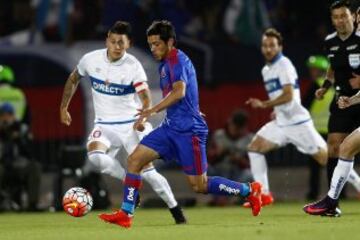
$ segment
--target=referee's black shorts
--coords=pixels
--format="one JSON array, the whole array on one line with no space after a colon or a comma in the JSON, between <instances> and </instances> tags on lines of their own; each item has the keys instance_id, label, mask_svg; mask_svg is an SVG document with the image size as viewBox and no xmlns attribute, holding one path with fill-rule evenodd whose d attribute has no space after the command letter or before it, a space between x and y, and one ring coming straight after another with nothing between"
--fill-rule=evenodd
<instances>
[{"instance_id":1,"label":"referee's black shorts","mask_svg":"<svg viewBox=\"0 0 360 240\"><path fill-rule=\"evenodd\" d=\"M330 109L330 116L328 126L329 133L350 133L354 130L360 126L360 104L354 105L348 108L344 109L342 109L338 108L338 106L334 100L331 104Z\"/></svg>"}]
</instances>

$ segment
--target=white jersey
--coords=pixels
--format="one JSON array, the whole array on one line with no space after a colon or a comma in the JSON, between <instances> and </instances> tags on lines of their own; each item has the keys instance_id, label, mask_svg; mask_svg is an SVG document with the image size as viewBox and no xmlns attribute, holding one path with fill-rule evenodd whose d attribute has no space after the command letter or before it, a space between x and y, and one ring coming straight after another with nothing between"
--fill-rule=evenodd
<instances>
[{"instance_id":1,"label":"white jersey","mask_svg":"<svg viewBox=\"0 0 360 240\"><path fill-rule=\"evenodd\" d=\"M114 62L110 62L107 56L107 49L100 49L88 53L83 56L77 66L78 73L82 76L87 75L91 81L93 101L95 113L95 123L124 123L134 121L137 110L142 107L140 100L137 97L135 87L143 82L147 82L147 78L143 68L139 61L132 55L127 53L120 59Z\"/></svg>"},{"instance_id":2,"label":"white jersey","mask_svg":"<svg viewBox=\"0 0 360 240\"><path fill-rule=\"evenodd\" d=\"M276 98L282 94L284 86L290 84L294 87L293 96L291 101L281 105L275 106L274 109L276 117L276 124L279 126L288 126L302 123L311 119L309 113L301 104L300 93L298 81L298 76L295 68L289 59L281 54L279 54L272 63L265 65L262 70L262 74L265 85L266 90L268 94L270 101Z\"/></svg>"}]
</instances>

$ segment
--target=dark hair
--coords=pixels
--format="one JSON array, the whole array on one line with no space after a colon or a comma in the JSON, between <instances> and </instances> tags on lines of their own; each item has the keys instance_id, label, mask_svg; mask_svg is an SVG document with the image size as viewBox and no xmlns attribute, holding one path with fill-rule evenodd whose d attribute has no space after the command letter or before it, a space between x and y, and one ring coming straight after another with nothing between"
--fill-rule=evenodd
<instances>
[{"instance_id":1,"label":"dark hair","mask_svg":"<svg viewBox=\"0 0 360 240\"><path fill-rule=\"evenodd\" d=\"M127 35L127 36L130 40L132 36L132 31L131 26L128 22L122 21L116 21L113 26L109 29L109 33L119 34L123 35Z\"/></svg>"},{"instance_id":2,"label":"dark hair","mask_svg":"<svg viewBox=\"0 0 360 240\"><path fill-rule=\"evenodd\" d=\"M237 127L241 127L245 126L248 120L248 114L244 110L238 109L233 112L230 118L230 121L236 125Z\"/></svg>"},{"instance_id":3,"label":"dark hair","mask_svg":"<svg viewBox=\"0 0 360 240\"><path fill-rule=\"evenodd\" d=\"M350 2L346 0L339 0L341 1L336 1L331 4L330 6L330 10L331 12L336 9L338 9L344 7L349 9L350 11Z\"/></svg>"},{"instance_id":4,"label":"dark hair","mask_svg":"<svg viewBox=\"0 0 360 240\"><path fill-rule=\"evenodd\" d=\"M165 41L163 42L168 42L169 39L172 38L174 39L174 45L176 42L176 35L175 30L171 22L166 20L162 20L160 21L153 21L153 22L149 27L147 30L147 36L155 35L159 35L161 40Z\"/></svg>"},{"instance_id":5,"label":"dark hair","mask_svg":"<svg viewBox=\"0 0 360 240\"><path fill-rule=\"evenodd\" d=\"M279 33L276 29L272 28L268 28L268 30L267 28L263 34L264 36L269 37L273 37L277 39L278 40L278 44L281 45L283 44L283 38L280 32Z\"/></svg>"}]
</instances>

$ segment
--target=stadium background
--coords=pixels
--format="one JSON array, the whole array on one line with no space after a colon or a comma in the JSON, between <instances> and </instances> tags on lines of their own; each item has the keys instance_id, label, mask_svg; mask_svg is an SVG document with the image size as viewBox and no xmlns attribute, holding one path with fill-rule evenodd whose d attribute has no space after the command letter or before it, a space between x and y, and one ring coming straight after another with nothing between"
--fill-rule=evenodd
<instances>
[{"instance_id":1,"label":"stadium background","mask_svg":"<svg viewBox=\"0 0 360 240\"><path fill-rule=\"evenodd\" d=\"M305 63L309 55L322 54L322 41L328 33L333 32L329 16L328 6L333 1L321 0L314 1L258 0L207 0L142 0L138 1L122 0L84 0L62 1L73 5L66 13L66 18L59 19L58 26L66 24L66 28L58 31L42 34L36 21L37 12L31 6L31 1L21 0L4 1L0 2L0 64L10 65L14 70L17 86L24 90L31 113L31 129L34 136L36 158L42 163L45 179L53 179L61 166L63 149L70 146L84 146L88 133L92 126L93 116L89 82L84 79L71 104L70 109L73 119L72 127L66 127L60 124L58 113L63 87L67 77L83 54L94 49L103 47L107 29L118 19L132 23L134 35L134 47L129 51L141 60L148 75L155 103L160 97L156 63L149 53L145 36L146 27L155 19L168 19L175 25L178 37L178 47L186 52L193 61L197 70L200 89L200 104L211 131L224 126L229 114L236 108L246 109L250 115L250 129L254 132L269 120L269 111L252 110L245 106L245 100L251 96L265 99L266 95L261 78L260 70L264 63L259 48L261 32L266 28L271 26L276 28L284 35L284 53L292 60L298 71L302 95L306 94L310 82ZM290 146L270 154L270 177L274 193L284 199L304 198L307 181L307 172L305 168L308 158ZM183 184L177 185L177 181L184 181L174 172L165 172L176 192L183 192ZM52 189L51 181L45 181L43 189L45 193ZM160 121L160 117L152 120L155 125ZM73 161L79 157L72 154ZM112 181L112 187L119 189Z\"/></svg>"}]
</instances>

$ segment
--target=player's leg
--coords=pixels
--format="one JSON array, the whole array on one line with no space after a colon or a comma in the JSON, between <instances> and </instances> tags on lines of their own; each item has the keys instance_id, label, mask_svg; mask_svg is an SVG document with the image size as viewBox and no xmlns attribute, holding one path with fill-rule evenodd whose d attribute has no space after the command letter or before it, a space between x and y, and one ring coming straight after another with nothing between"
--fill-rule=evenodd
<instances>
[{"instance_id":1,"label":"player's leg","mask_svg":"<svg viewBox=\"0 0 360 240\"><path fill-rule=\"evenodd\" d=\"M343 188L349 176L354 164L354 156L360 152L360 127L347 137L340 146L338 163L334 171L331 183L330 189L326 197L317 202L309 204L304 207L304 211L309 214L314 215L339 216L341 212L337 208L338 203L338 199Z\"/></svg>"},{"instance_id":2,"label":"player's leg","mask_svg":"<svg viewBox=\"0 0 360 240\"><path fill-rule=\"evenodd\" d=\"M186 219L181 208L178 204L176 200L169 184L165 177L157 171L152 163L148 163L143 169L141 175L142 179L148 183L157 194L167 205L176 223L179 224L186 223ZM143 132L130 131L126 138L126 141L124 141L124 146L127 152L130 154L133 152L139 142L139 137L140 140L144 137L146 133L150 133L152 129L151 124L147 123Z\"/></svg>"},{"instance_id":3,"label":"player's leg","mask_svg":"<svg viewBox=\"0 0 360 240\"><path fill-rule=\"evenodd\" d=\"M131 226L132 218L135 208L136 201L141 183L141 172L144 167L156 159L158 159L160 155L166 160L169 155L169 142L165 130L161 127L159 127L144 138L128 158L127 162L128 164L128 172L125 179L124 183L124 187L123 202L120 210L110 214L102 214L98 217L107 222L117 224L123 227L127 228Z\"/></svg>"},{"instance_id":4,"label":"player's leg","mask_svg":"<svg viewBox=\"0 0 360 240\"><path fill-rule=\"evenodd\" d=\"M184 135L173 133L169 133L169 137L174 144L176 158L182 167L193 190L198 193L228 196L239 196L248 198L249 201L252 201L253 213L256 217L260 213L261 207L261 183L256 183L252 184L235 182L225 178L217 176L211 177L207 177L207 170L206 141L206 135Z\"/></svg>"},{"instance_id":5,"label":"player's leg","mask_svg":"<svg viewBox=\"0 0 360 240\"><path fill-rule=\"evenodd\" d=\"M353 117L349 114L347 109L341 110L336 106L332 106L333 108L332 112L330 116L328 126L329 132L327 141L328 149L328 156L327 171L328 185L330 186L332 176L338 160L339 156L339 152L340 144L342 143L349 133L350 133L358 126L354 126L354 121Z\"/></svg>"},{"instance_id":6,"label":"player's leg","mask_svg":"<svg viewBox=\"0 0 360 240\"><path fill-rule=\"evenodd\" d=\"M255 181L257 181L261 183L263 187L263 194L269 195L270 193L268 177L268 172L265 154L273 149L277 148L283 144L285 140L282 133L282 130L272 121L263 126L259 131L254 137L251 142L248 146L248 155L250 162L251 171L253 175Z\"/></svg>"},{"instance_id":7,"label":"player's leg","mask_svg":"<svg viewBox=\"0 0 360 240\"><path fill-rule=\"evenodd\" d=\"M87 164L86 167L99 172L107 174L120 180L123 180L125 177L125 170L118 161L112 155L108 153L108 151L112 145L120 145L120 143L116 143L116 139L114 139L115 135L104 126L95 126L94 130L93 130L89 136L87 145L88 157L90 164Z\"/></svg>"}]
</instances>

